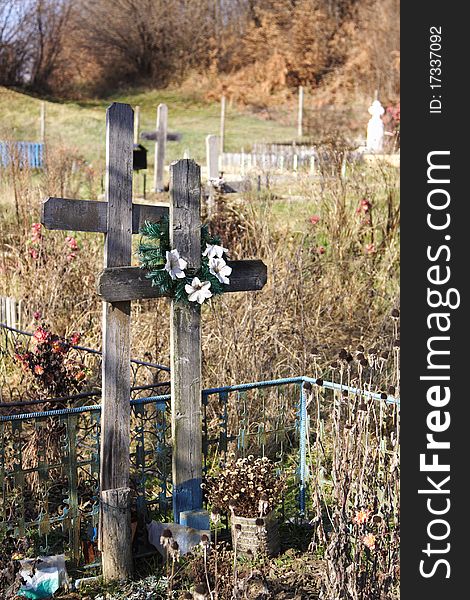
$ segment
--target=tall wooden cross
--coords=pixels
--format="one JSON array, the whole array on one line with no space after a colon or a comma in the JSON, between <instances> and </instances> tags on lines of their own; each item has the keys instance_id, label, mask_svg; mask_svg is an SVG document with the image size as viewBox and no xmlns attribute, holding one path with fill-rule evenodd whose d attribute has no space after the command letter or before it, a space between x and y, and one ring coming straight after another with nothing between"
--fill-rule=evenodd
<instances>
[{"instance_id":1,"label":"tall wooden cross","mask_svg":"<svg viewBox=\"0 0 470 600\"><path fill-rule=\"evenodd\" d=\"M169 214L171 244L188 263L188 268L198 269L201 258L201 241L200 204L201 194L200 167L192 160L184 159L170 165L170 205L145 205L132 203L133 112L129 105L115 103L108 108L106 118L106 202L48 198L43 204L42 222L49 229L101 232L105 234L105 268L98 278L98 293L103 301L103 366L100 471L100 534L104 580L127 578L132 574L131 536L129 503L130 373L130 302L137 299L155 298L160 295L142 269L131 266L132 233L137 233L145 221L155 222ZM201 509L202 505L201 353L201 313L199 304L180 304L171 300L171 407L172 417L173 509L175 522L179 522L181 512ZM259 259L228 262L233 269L226 292L260 290L267 280L267 268Z\"/></svg>"}]
</instances>

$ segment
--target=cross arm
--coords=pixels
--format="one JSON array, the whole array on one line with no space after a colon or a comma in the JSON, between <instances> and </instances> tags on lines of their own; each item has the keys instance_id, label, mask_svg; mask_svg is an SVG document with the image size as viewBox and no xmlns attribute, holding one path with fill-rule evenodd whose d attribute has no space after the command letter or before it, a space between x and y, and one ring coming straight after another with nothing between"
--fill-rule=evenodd
<instances>
[{"instance_id":1,"label":"cross arm","mask_svg":"<svg viewBox=\"0 0 470 600\"><path fill-rule=\"evenodd\" d=\"M244 180L239 181L233 181L223 182L219 189L225 194L237 193L241 193L249 191L250 185L249 181ZM212 184L207 184L204 189L206 197L214 187Z\"/></svg>"},{"instance_id":2,"label":"cross arm","mask_svg":"<svg viewBox=\"0 0 470 600\"><path fill-rule=\"evenodd\" d=\"M138 267L120 267L103 270L98 278L97 291L103 300L111 303L130 300L155 298L161 296L156 287L151 285L151 281L146 276L146 271ZM267 280L267 266L260 260L240 260L238 261L228 261L228 265L233 269L230 278L230 285L223 287L226 292L254 291L262 289Z\"/></svg>"},{"instance_id":3,"label":"cross arm","mask_svg":"<svg viewBox=\"0 0 470 600\"><path fill-rule=\"evenodd\" d=\"M53 197L49 197L43 201L41 213L41 223L48 229L107 233L107 202L84 200L75 200ZM150 205L134 203L132 211L132 233L138 233L142 225L147 221L154 222L169 214L169 206L162 203Z\"/></svg>"}]
</instances>

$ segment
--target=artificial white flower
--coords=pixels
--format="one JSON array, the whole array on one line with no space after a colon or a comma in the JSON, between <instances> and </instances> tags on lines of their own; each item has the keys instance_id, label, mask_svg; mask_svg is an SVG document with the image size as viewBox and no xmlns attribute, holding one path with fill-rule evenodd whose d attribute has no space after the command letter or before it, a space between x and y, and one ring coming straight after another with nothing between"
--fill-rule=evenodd
<instances>
[{"instance_id":1,"label":"artificial white flower","mask_svg":"<svg viewBox=\"0 0 470 600\"><path fill-rule=\"evenodd\" d=\"M224 259L220 258L210 258L209 261L209 265L210 273L216 277L221 283L228 284L230 283L228 277L232 273L232 268L228 266Z\"/></svg>"},{"instance_id":2,"label":"artificial white flower","mask_svg":"<svg viewBox=\"0 0 470 600\"><path fill-rule=\"evenodd\" d=\"M206 242L206 248L204 252L203 251L203 256L207 256L209 259L217 257L222 258L224 252L228 253L228 249L225 248L219 245L213 244L215 245L207 244Z\"/></svg>"},{"instance_id":3,"label":"artificial white flower","mask_svg":"<svg viewBox=\"0 0 470 600\"><path fill-rule=\"evenodd\" d=\"M207 281L201 282L198 277L194 277L190 285L188 284L185 285L185 291L187 292L189 301L196 301L202 304L204 300L210 298L212 294L209 289L211 285L211 283Z\"/></svg>"},{"instance_id":4,"label":"artificial white flower","mask_svg":"<svg viewBox=\"0 0 470 600\"><path fill-rule=\"evenodd\" d=\"M184 278L185 276L184 270L187 265L187 261L179 257L179 253L177 249L175 249L170 251L166 251L166 263L164 268L169 272L170 276L173 280L177 278Z\"/></svg>"}]
</instances>

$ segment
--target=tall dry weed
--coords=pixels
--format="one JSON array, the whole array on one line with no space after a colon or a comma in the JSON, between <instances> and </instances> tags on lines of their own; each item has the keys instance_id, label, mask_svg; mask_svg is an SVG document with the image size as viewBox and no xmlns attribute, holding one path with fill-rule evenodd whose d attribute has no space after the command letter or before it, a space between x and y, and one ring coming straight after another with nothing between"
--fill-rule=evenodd
<instances>
[{"instance_id":1,"label":"tall dry weed","mask_svg":"<svg viewBox=\"0 0 470 600\"><path fill-rule=\"evenodd\" d=\"M399 542L400 538L399 477L400 452L399 447L400 416L399 407L384 400L371 399L346 392L335 392L331 405L326 407L320 388L310 386L307 396L310 418L309 453L311 470L310 489L313 503L315 531L311 546L325 554L326 570L322 598L346 598L350 600L368 600L397 598L399 585ZM360 353L358 388L367 391L375 384L375 378L382 367L380 354ZM337 360L334 379L339 383L348 383L351 377L352 360L341 357ZM399 388L392 388L396 394Z\"/></svg>"},{"instance_id":2,"label":"tall dry weed","mask_svg":"<svg viewBox=\"0 0 470 600\"><path fill-rule=\"evenodd\" d=\"M263 379L312 373L315 365L327 372L330 359L338 348L355 343L380 344L390 310L398 303L398 270L399 248L397 174L387 167L373 168L356 167L344 181L338 176L315 180L300 178L294 182L296 196L280 200L274 192L244 194L240 199L222 198L211 226L212 231L220 235L232 258L261 258L268 265L268 283L261 292L223 295L203 309L203 376L205 385ZM1 220L1 294L24 300L26 323L33 327L33 313L38 312L59 335L81 330L86 344L99 348L101 336L101 304L95 292L96 276L102 267L103 238L100 234L48 231L41 228L39 241L33 242L32 224L39 221L40 202L44 196L53 195L95 197L99 188L99 179L85 163L59 154L42 175L24 172L16 175L20 224L16 219L10 184L7 208ZM165 364L169 363L169 301L161 299L133 303L132 326L133 354ZM303 210L303 204L312 212L301 227L288 215Z\"/></svg>"}]
</instances>

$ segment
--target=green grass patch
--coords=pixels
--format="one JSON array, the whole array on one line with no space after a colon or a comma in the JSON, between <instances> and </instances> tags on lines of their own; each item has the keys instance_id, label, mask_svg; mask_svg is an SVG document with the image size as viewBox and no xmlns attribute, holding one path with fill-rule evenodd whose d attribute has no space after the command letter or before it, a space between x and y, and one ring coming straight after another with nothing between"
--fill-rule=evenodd
<instances>
[{"instance_id":1,"label":"green grass patch","mask_svg":"<svg viewBox=\"0 0 470 600\"><path fill-rule=\"evenodd\" d=\"M178 142L169 142L167 146L167 161L181 158L185 150L189 150L189 155L201 164L205 164L205 137L209 134L218 134L220 125L220 104L215 102L209 103L195 96L184 94L175 89L131 92L104 99L77 101L46 101L46 136L50 144L76 148L88 161L101 161L104 165L105 151L105 111L111 102L116 101L140 106L141 131L151 131L155 129L157 108L159 103L167 103L169 112L169 131L181 133L182 139ZM8 138L21 141L37 141L39 137L41 99L8 89L0 86L0 139ZM227 106L225 128L226 151L238 152L243 147L248 151L252 143L293 139L295 132L294 127L287 127L274 121L263 120L255 115L240 111L234 107ZM154 142L142 141L149 151L148 156L149 163L153 165Z\"/></svg>"}]
</instances>

